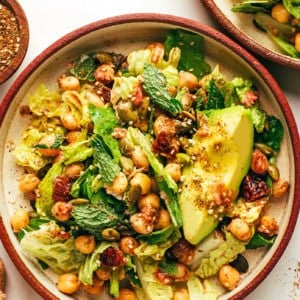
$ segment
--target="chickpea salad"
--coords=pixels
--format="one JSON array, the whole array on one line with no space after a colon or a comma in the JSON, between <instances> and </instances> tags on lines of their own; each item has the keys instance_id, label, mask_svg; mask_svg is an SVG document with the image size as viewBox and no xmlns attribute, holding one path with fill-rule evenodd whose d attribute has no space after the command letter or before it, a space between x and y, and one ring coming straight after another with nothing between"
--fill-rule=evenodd
<instances>
[{"instance_id":1,"label":"chickpea salad","mask_svg":"<svg viewBox=\"0 0 300 300\"><path fill-rule=\"evenodd\" d=\"M178 300L215 299L238 286L249 269L249 264L243 253L263 247L271 247L277 235L279 226L275 218L265 210L266 204L272 205L272 199L281 197L288 191L289 184L280 174L276 162L283 136L283 127L279 119L261 109L259 92L250 79L238 77L229 80L221 73L221 66L211 67L205 59L203 48L205 41L201 35L177 29L169 31L164 42L155 42L124 55L120 53L98 51L86 53L70 62L57 81L57 89L49 89L43 83L20 109L20 113L31 120L24 129L13 153L17 165L25 169L19 180L19 189L29 201L32 210L16 210L11 219L12 228L19 240L23 253L38 262L41 268L57 274L57 290L78 299L79 295L98 295L102 299L151 299Z\"/></svg>"},{"instance_id":2,"label":"chickpea salad","mask_svg":"<svg viewBox=\"0 0 300 300\"><path fill-rule=\"evenodd\" d=\"M265 1L259 0L244 0L232 7L232 11L238 13L246 13L254 15L253 24L261 31L265 32L269 37L285 54L294 58L300 58L300 1L284 0L269 0Z\"/></svg>"}]
</instances>

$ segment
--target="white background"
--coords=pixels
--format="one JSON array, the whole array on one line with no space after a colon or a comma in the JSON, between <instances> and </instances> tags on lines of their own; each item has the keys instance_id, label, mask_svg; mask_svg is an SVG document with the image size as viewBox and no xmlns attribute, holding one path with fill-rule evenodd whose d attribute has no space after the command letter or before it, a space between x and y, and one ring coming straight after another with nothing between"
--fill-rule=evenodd
<instances>
[{"instance_id":1,"label":"white background","mask_svg":"<svg viewBox=\"0 0 300 300\"><path fill-rule=\"evenodd\" d=\"M17 73L9 80L0 86L0 99L1 101L14 80L24 67L37 55L52 43L65 34L79 27L100 19L126 13L147 12L164 13L193 19L203 23L218 27L207 13L199 0L88 0L84 1L74 0L54 0L48 1L26 0L19 0L27 16L30 28L30 41L28 51L24 61ZM272 300L276 299L285 300L300 300L300 294L299 282L300 278L300 223L299 218L293 237L279 262L265 280L261 283L259 287L248 296L245 300ZM260 60L267 66L286 94L297 121L298 128L300 128L300 72L286 69L278 65ZM6 253L1 243L0 245L0 256L4 259L8 274L7 291L7 300L38 300L43 299L35 293L18 272ZM294 286L298 281L298 287Z\"/></svg>"}]
</instances>

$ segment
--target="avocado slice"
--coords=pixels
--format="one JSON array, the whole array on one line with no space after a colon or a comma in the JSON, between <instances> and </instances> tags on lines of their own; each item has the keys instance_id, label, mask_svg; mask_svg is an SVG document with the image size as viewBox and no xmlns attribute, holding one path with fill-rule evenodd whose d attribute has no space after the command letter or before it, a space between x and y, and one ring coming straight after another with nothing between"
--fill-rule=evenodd
<instances>
[{"instance_id":1,"label":"avocado slice","mask_svg":"<svg viewBox=\"0 0 300 300\"><path fill-rule=\"evenodd\" d=\"M253 143L254 130L250 111L242 106L233 106L225 109L205 111L204 116L205 124L208 130L206 134L195 133L192 144L187 150L187 154L192 158L193 162L183 168L183 175L181 187L181 191L179 194L179 203L183 219L183 230L185 238L192 244L197 244L208 235L217 227L222 210L218 210L215 204L216 186L222 186L222 190L226 190L231 192L231 203L235 200L239 192L239 188L242 180L247 173L251 162Z\"/></svg>"}]
</instances>

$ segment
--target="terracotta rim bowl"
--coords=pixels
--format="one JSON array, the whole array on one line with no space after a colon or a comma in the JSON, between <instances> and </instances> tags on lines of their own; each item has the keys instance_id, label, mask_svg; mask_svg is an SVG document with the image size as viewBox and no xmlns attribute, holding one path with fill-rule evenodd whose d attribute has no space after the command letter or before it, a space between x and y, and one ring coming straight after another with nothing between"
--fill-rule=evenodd
<instances>
[{"instance_id":1,"label":"terracotta rim bowl","mask_svg":"<svg viewBox=\"0 0 300 300\"><path fill-rule=\"evenodd\" d=\"M234 1L228 0L201 0L206 9L219 25L223 28L235 39L255 55L258 55L277 64L296 70L300 70L300 59L293 58L281 52L281 50L268 38L267 34L260 31L252 24L253 14L235 13L231 11Z\"/></svg>"},{"instance_id":2,"label":"terracotta rim bowl","mask_svg":"<svg viewBox=\"0 0 300 300\"><path fill-rule=\"evenodd\" d=\"M198 33L204 36L205 42L205 52L209 56L207 61L220 65L221 71L226 77L235 74L251 77L262 93L262 99L269 99L264 102L268 112L275 114L281 119L285 132L285 137L282 150L284 154L279 160L279 166L283 176L287 177L291 185L289 195L274 206L280 219L280 232L274 245L267 251L259 253L254 266L242 283L235 291L228 293L219 299L242 299L254 289L267 276L281 256L287 246L293 232L297 220L300 203L300 145L298 132L294 118L288 103L277 82L260 62L240 46L220 32L210 27L188 19L168 15L144 13L118 16L101 20L82 27L61 38L36 57L17 78L6 95L0 107L0 135L3 147L0 162L0 179L1 183L0 206L1 211L0 224L0 234L5 248L19 271L33 288L45 299L73 299L56 291L55 284L44 271L22 254L17 239L11 230L10 221L10 216L13 210L19 205L29 205L21 199L21 204L11 201L21 197L17 189L16 179L19 171L13 164L10 146L13 139L17 140L24 122L17 112L19 107L37 87L42 82L55 86L56 79L71 58L89 49L117 49L126 53L130 50L153 41L162 40L168 30L172 28L181 28Z\"/></svg>"},{"instance_id":3,"label":"terracotta rim bowl","mask_svg":"<svg viewBox=\"0 0 300 300\"><path fill-rule=\"evenodd\" d=\"M14 57L9 65L2 71L0 71L0 84L4 83L7 80L16 72L23 61L26 54L28 48L29 38L29 27L28 23L27 18L23 9L19 2L15 0L0 0L0 4L4 5L10 9L15 16L17 20L19 32L19 38L20 36L19 45L20 43L19 49L17 53Z\"/></svg>"}]
</instances>

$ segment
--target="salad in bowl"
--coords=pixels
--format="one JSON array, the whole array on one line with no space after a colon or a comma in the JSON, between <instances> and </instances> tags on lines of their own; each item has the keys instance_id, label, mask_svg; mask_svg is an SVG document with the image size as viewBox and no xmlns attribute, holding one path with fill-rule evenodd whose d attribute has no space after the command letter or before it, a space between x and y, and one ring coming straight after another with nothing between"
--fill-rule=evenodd
<instances>
[{"instance_id":1,"label":"salad in bowl","mask_svg":"<svg viewBox=\"0 0 300 300\"><path fill-rule=\"evenodd\" d=\"M174 28L167 31L163 41L154 41L143 47L130 50L127 54L115 51L86 51L71 59L57 79L55 86L48 87L45 81L29 97L28 104L20 105L20 114L27 123L12 151L15 163L24 170L18 180L18 188L30 205L25 208L15 209L9 221L19 241L22 253L37 263L39 267L55 274L57 290L74 298L95 296L106 299L215 299L238 288L248 270L253 268L246 258L252 251L273 246L279 229L279 220L268 211L275 201L288 193L290 183L281 175L276 162L284 134L284 128L279 118L269 113L261 106L260 91L251 79L242 77L227 78L219 65L212 66L204 54L205 40L201 34Z\"/></svg>"}]
</instances>

